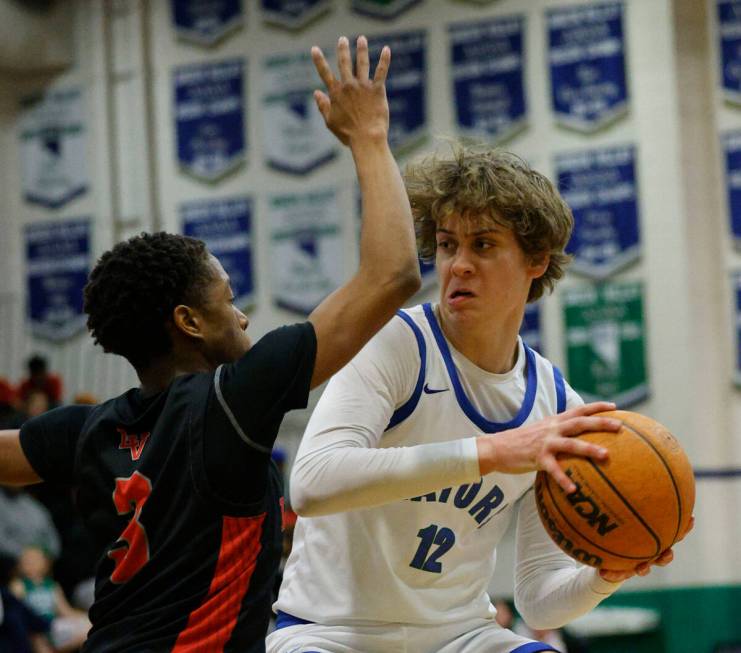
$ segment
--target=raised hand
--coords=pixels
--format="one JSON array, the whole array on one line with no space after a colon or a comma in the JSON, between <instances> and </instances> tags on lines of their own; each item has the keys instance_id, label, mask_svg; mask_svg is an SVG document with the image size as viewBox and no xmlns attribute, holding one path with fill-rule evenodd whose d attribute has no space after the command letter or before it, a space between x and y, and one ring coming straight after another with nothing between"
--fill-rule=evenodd
<instances>
[{"instance_id":1,"label":"raised hand","mask_svg":"<svg viewBox=\"0 0 741 653\"><path fill-rule=\"evenodd\" d=\"M370 65L367 39L363 35L357 38L356 70L354 75L348 38L342 36L338 41L337 48L338 80L334 75L320 48L315 46L311 48L312 60L328 92L316 90L314 96L317 105L328 127L343 144L351 146L355 141L388 139L389 111L385 88L385 82L389 67L391 55L390 49L386 46L382 49L373 79L368 78Z\"/></svg>"},{"instance_id":2,"label":"raised hand","mask_svg":"<svg viewBox=\"0 0 741 653\"><path fill-rule=\"evenodd\" d=\"M567 493L573 492L576 487L557 462L558 454L574 455L604 460L608 457L607 449L572 437L588 432L601 431L617 432L623 423L619 420L595 414L616 409L612 402L595 402L573 408L554 416L548 417L533 423L492 435L480 436L477 440L481 473L485 474L495 471L507 473L523 473L540 470L548 472Z\"/></svg>"}]
</instances>

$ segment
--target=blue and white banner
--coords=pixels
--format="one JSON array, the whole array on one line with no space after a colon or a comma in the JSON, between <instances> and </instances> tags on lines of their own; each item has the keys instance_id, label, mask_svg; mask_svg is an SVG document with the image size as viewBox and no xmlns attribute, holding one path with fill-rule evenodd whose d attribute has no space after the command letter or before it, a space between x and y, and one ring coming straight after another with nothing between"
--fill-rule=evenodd
<instances>
[{"instance_id":1,"label":"blue and white banner","mask_svg":"<svg viewBox=\"0 0 741 653\"><path fill-rule=\"evenodd\" d=\"M523 16L512 16L493 20L454 24L449 27L451 67L457 124L460 131L467 136L501 142L511 137L525 126L527 115L526 99L524 85L524 52L523 48L525 20Z\"/></svg>"},{"instance_id":2,"label":"blue and white banner","mask_svg":"<svg viewBox=\"0 0 741 653\"><path fill-rule=\"evenodd\" d=\"M276 169L297 174L305 174L331 160L338 151L338 141L327 128L313 98L313 90L323 87L309 54L302 52L268 57L263 64L263 108L264 134L263 149L267 164Z\"/></svg>"},{"instance_id":3,"label":"blue and white banner","mask_svg":"<svg viewBox=\"0 0 741 653\"><path fill-rule=\"evenodd\" d=\"M604 279L640 256L639 204L635 165L635 148L631 146L619 146L602 149L570 153L556 156L556 169L559 189L563 198L570 206L574 215L575 225L567 251L575 256L571 269L596 279Z\"/></svg>"},{"instance_id":4,"label":"blue and white banner","mask_svg":"<svg viewBox=\"0 0 741 653\"><path fill-rule=\"evenodd\" d=\"M732 283L734 307L734 318L735 354L735 358L734 381L737 385L741 385L741 270L732 274Z\"/></svg>"},{"instance_id":5,"label":"blue and white banner","mask_svg":"<svg viewBox=\"0 0 741 653\"><path fill-rule=\"evenodd\" d=\"M717 5L720 42L720 58L721 72L720 77L725 98L733 103L741 103L741 0L719 0Z\"/></svg>"},{"instance_id":6,"label":"blue and white banner","mask_svg":"<svg viewBox=\"0 0 741 653\"><path fill-rule=\"evenodd\" d=\"M243 309L251 308L254 303L254 285L252 235L253 201L247 197L229 198L190 202L180 205L180 215L184 234L204 241L210 251L221 263L228 276L235 299L234 304Z\"/></svg>"},{"instance_id":7,"label":"blue and white banner","mask_svg":"<svg viewBox=\"0 0 741 653\"><path fill-rule=\"evenodd\" d=\"M522 323L520 329L519 333L525 343L531 348L542 354L543 353L542 344L541 319L541 302L537 301L526 305Z\"/></svg>"},{"instance_id":8,"label":"blue and white banner","mask_svg":"<svg viewBox=\"0 0 741 653\"><path fill-rule=\"evenodd\" d=\"M731 234L736 248L741 247L741 131L736 131L723 134L721 139L724 152L728 209Z\"/></svg>"},{"instance_id":9,"label":"blue and white banner","mask_svg":"<svg viewBox=\"0 0 741 653\"><path fill-rule=\"evenodd\" d=\"M278 306L307 315L327 296L343 283L345 250L336 190L331 187L302 193L282 194L268 198L268 212L265 221L271 225L271 275L273 300Z\"/></svg>"},{"instance_id":10,"label":"blue and white banner","mask_svg":"<svg viewBox=\"0 0 741 653\"><path fill-rule=\"evenodd\" d=\"M48 91L21 99L19 134L21 151L23 196L26 201L50 208L58 208L87 191L90 183L88 175L86 130L85 126L83 93L80 88L49 89Z\"/></svg>"},{"instance_id":11,"label":"blue and white banner","mask_svg":"<svg viewBox=\"0 0 741 653\"><path fill-rule=\"evenodd\" d=\"M27 304L27 315L34 336L56 341L67 339L85 328L86 317L83 311L83 289L87 281L90 268L91 235L89 218L76 218L67 220L27 225L24 230L25 240L27 284L28 289Z\"/></svg>"},{"instance_id":12,"label":"blue and white banner","mask_svg":"<svg viewBox=\"0 0 741 653\"><path fill-rule=\"evenodd\" d=\"M371 62L377 62L383 46L388 44L392 53L392 62L386 85L390 114L389 142L395 154L399 155L407 152L423 142L427 136L426 88L427 84L427 36L425 31L412 31L404 33L369 38L369 51Z\"/></svg>"},{"instance_id":13,"label":"blue and white banner","mask_svg":"<svg viewBox=\"0 0 741 653\"><path fill-rule=\"evenodd\" d=\"M261 0L263 21L291 30L299 30L332 8L331 0Z\"/></svg>"},{"instance_id":14,"label":"blue and white banner","mask_svg":"<svg viewBox=\"0 0 741 653\"><path fill-rule=\"evenodd\" d=\"M242 4L241 0L171 0L172 14L173 23L178 37L196 44L206 46L212 46L229 34L242 26L243 21Z\"/></svg>"},{"instance_id":15,"label":"blue and white banner","mask_svg":"<svg viewBox=\"0 0 741 653\"><path fill-rule=\"evenodd\" d=\"M584 132L593 132L616 120L628 111L628 95L625 66L625 48L623 28L623 6L621 2L612 2L607 4L587 4L554 9L547 12L549 44L549 57L552 91L552 102L557 121L565 126Z\"/></svg>"},{"instance_id":16,"label":"blue and white banner","mask_svg":"<svg viewBox=\"0 0 741 653\"><path fill-rule=\"evenodd\" d=\"M246 107L243 77L244 60L234 59L222 62L190 65L176 68L174 74L175 113L178 163L183 170L200 179L212 182L231 172L244 162L246 157L245 115Z\"/></svg>"},{"instance_id":17,"label":"blue and white banner","mask_svg":"<svg viewBox=\"0 0 741 653\"><path fill-rule=\"evenodd\" d=\"M408 9L420 2L420 0L351 0L351 7L353 11L376 18L386 20L392 20Z\"/></svg>"}]
</instances>

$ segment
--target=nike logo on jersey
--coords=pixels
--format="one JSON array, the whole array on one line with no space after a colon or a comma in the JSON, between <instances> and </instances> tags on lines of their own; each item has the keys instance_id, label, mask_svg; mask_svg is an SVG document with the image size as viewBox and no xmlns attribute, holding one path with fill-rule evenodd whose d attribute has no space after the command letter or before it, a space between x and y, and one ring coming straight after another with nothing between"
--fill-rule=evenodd
<instances>
[{"instance_id":1,"label":"nike logo on jersey","mask_svg":"<svg viewBox=\"0 0 741 653\"><path fill-rule=\"evenodd\" d=\"M147 432L139 434L128 433L122 428L116 428L117 432L121 435L121 441L118 448L122 450L128 449L130 453L132 461L135 461L139 459L151 433Z\"/></svg>"},{"instance_id":2,"label":"nike logo on jersey","mask_svg":"<svg viewBox=\"0 0 741 653\"><path fill-rule=\"evenodd\" d=\"M429 387L427 383L424 384L423 391L427 394L434 394L444 392L449 390L449 388L435 389Z\"/></svg>"}]
</instances>

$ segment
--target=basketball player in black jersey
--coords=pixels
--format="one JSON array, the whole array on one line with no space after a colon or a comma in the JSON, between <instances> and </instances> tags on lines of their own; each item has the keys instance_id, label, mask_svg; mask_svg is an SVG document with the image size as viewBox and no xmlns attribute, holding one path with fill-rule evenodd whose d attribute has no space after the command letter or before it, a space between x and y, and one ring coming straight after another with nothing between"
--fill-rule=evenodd
<instances>
[{"instance_id":1,"label":"basketball player in black jersey","mask_svg":"<svg viewBox=\"0 0 741 653\"><path fill-rule=\"evenodd\" d=\"M124 356L136 369L141 385L99 406L65 406L29 422L19 431L0 431L0 483L20 485L46 481L77 486L79 507L100 549L87 652L263 652L275 572L281 553L281 482L269 456L285 411L307 405L308 392L346 364L420 285L409 202L387 142L388 120L385 81L391 55L386 47L370 80L367 39L358 38L355 74L346 37L337 46L339 79L335 78L318 47L311 54L329 93L316 92L315 98L329 129L352 150L363 198L363 226L360 267L353 278L316 308L305 323L279 328L252 345L245 331L249 320L235 307L227 273L200 241L178 235L146 233L119 244L100 258L85 289L85 307L92 336L107 351Z\"/></svg>"}]
</instances>

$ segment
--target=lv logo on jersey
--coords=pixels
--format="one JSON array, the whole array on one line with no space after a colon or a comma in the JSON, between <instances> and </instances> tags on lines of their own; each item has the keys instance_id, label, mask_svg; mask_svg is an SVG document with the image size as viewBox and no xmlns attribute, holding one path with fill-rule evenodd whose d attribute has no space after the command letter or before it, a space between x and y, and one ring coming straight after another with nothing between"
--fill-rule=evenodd
<instances>
[{"instance_id":1,"label":"lv logo on jersey","mask_svg":"<svg viewBox=\"0 0 741 653\"><path fill-rule=\"evenodd\" d=\"M456 489L448 488L409 499L412 501L427 502L450 503L452 498L452 503L456 508L467 511L477 523L479 528L486 524L496 513L496 509L503 505L504 494L501 488L497 485L481 496L482 492L483 479L480 479L476 484L463 484Z\"/></svg>"},{"instance_id":2,"label":"lv logo on jersey","mask_svg":"<svg viewBox=\"0 0 741 653\"><path fill-rule=\"evenodd\" d=\"M133 462L139 459L148 440L150 435L149 431L140 434L128 433L122 428L115 428L122 438L118 448L122 450L128 448Z\"/></svg>"}]
</instances>

